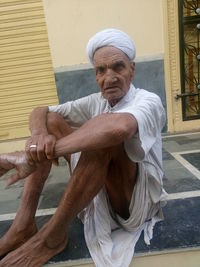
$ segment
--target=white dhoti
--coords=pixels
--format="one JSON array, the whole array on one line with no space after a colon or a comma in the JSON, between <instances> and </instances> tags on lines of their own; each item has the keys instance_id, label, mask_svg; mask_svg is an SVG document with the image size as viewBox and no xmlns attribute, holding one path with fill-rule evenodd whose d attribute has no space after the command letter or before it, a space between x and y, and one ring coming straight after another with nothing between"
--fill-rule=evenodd
<instances>
[{"instance_id":1,"label":"white dhoti","mask_svg":"<svg viewBox=\"0 0 200 267\"><path fill-rule=\"evenodd\" d=\"M79 216L84 224L84 233L86 242L92 258L97 267L128 267L131 262L134 252L136 243L140 236L142 231L144 230L144 239L147 244L150 244L150 239L152 239L153 233L153 228L155 223L163 219L162 211L160 205L160 200L166 196L165 191L162 190L162 186L160 185L159 201L157 196L152 196L155 192L155 188L151 188L152 184L150 182L149 175L147 172L146 163L138 163L139 170L137 180L133 192L129 208L130 216L126 221L113 211L108 198L105 187L95 197L91 202L79 215ZM81 154L77 153L72 156L72 170L74 169ZM153 203L153 199L157 199L157 203Z\"/></svg>"}]
</instances>

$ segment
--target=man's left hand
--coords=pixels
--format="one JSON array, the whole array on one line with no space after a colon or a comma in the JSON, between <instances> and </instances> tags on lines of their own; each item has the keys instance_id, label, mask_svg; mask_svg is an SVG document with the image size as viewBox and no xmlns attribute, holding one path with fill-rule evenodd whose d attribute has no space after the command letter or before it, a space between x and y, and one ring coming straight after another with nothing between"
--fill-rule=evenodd
<instances>
[{"instance_id":1,"label":"man's left hand","mask_svg":"<svg viewBox=\"0 0 200 267\"><path fill-rule=\"evenodd\" d=\"M56 143L56 138L54 135L46 134L41 134L39 135L34 135L32 136L27 140L25 149L26 153L26 157L29 163L29 164L40 163L48 159L53 159L54 148Z\"/></svg>"}]
</instances>

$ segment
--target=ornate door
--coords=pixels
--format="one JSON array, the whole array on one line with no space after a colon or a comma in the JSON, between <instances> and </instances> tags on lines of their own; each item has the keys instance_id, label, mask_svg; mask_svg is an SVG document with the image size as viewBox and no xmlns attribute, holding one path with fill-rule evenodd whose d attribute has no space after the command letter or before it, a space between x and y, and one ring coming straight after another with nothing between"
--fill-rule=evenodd
<instances>
[{"instance_id":1,"label":"ornate door","mask_svg":"<svg viewBox=\"0 0 200 267\"><path fill-rule=\"evenodd\" d=\"M164 22L165 65L166 97L167 99L168 127L169 132L200 131L200 0L167 0L163 2Z\"/></svg>"},{"instance_id":2,"label":"ornate door","mask_svg":"<svg viewBox=\"0 0 200 267\"><path fill-rule=\"evenodd\" d=\"M180 46L180 59L181 81L181 94L177 94L177 99L181 98L182 104L182 112L183 120L191 120L200 118L200 0L179 0L179 26L180 40L179 38Z\"/></svg>"}]
</instances>

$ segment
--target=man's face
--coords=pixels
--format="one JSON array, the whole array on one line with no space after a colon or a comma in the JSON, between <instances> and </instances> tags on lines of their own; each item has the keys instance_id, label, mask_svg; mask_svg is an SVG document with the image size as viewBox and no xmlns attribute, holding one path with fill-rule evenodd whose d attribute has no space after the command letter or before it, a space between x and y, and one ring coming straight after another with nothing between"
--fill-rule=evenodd
<instances>
[{"instance_id":1,"label":"man's face","mask_svg":"<svg viewBox=\"0 0 200 267\"><path fill-rule=\"evenodd\" d=\"M122 97L128 92L130 85L132 78L133 80L135 70L135 66L133 62L130 62L129 58L120 50L114 47L110 46L106 46L101 48L96 51L93 58L95 71L96 79L101 91L104 98L108 100L111 105L112 106L119 102Z\"/></svg>"}]
</instances>

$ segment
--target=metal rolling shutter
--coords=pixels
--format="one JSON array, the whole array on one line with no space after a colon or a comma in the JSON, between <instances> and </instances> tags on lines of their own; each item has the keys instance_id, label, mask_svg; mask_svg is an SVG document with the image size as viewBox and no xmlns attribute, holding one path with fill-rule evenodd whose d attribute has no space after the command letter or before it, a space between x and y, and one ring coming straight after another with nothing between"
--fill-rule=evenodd
<instances>
[{"instance_id":1,"label":"metal rolling shutter","mask_svg":"<svg viewBox=\"0 0 200 267\"><path fill-rule=\"evenodd\" d=\"M0 0L0 141L3 140L25 137L29 135L28 124L29 115L35 106L43 106L57 103L57 97L56 88L50 53L49 45L42 0Z\"/></svg>"}]
</instances>

